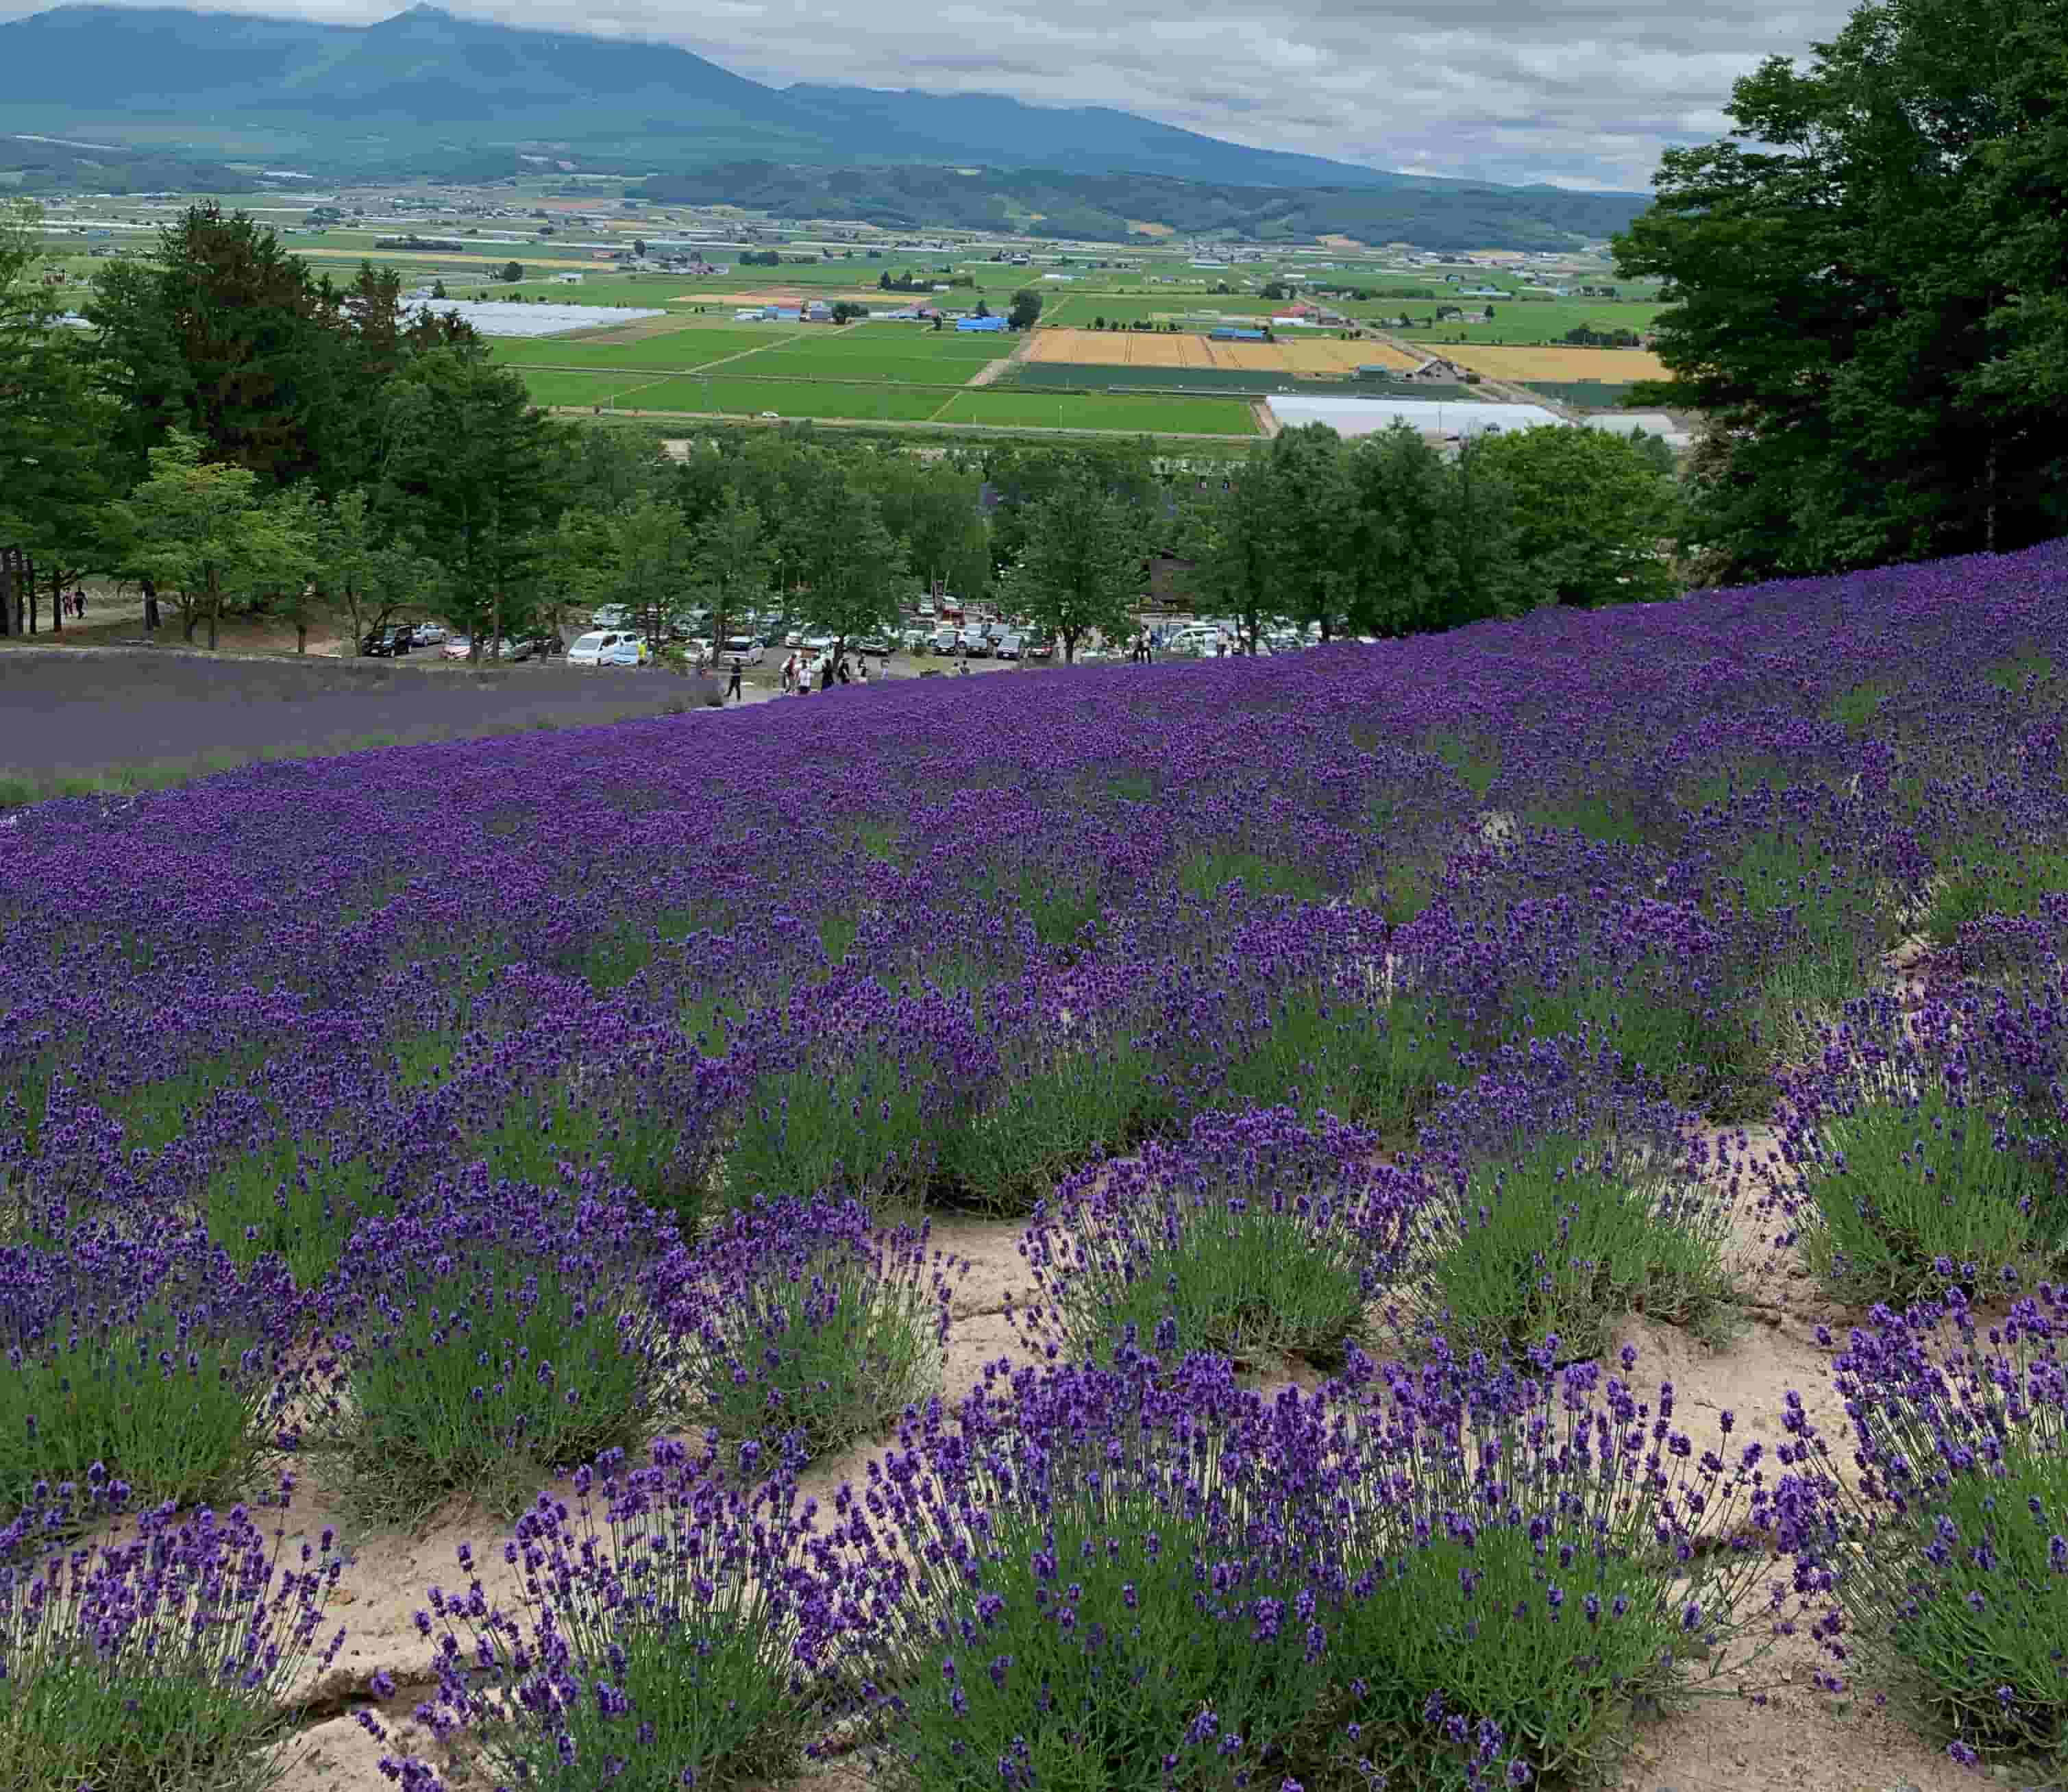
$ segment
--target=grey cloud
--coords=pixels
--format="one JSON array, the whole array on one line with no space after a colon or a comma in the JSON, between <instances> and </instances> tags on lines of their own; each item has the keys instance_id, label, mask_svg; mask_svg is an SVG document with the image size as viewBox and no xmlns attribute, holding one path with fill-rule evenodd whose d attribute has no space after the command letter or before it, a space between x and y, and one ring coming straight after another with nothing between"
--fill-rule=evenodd
<instances>
[{"instance_id":1,"label":"grey cloud","mask_svg":"<svg viewBox=\"0 0 2068 1792\"><path fill-rule=\"evenodd\" d=\"M454 10L509 23L674 43L745 75L781 85L800 79L960 92L1002 92L1035 104L1109 106L1259 147L1299 150L1374 165L1500 180L1643 189L1663 146L1720 135L1731 81L1773 54L1798 55L1838 31L1849 0L1320 0L1294 8L1271 0L1046 0L1037 12L956 0L934 8L869 0L708 0L693 12L653 0L446 0ZM215 6L364 23L395 10L401 0L210 0Z\"/></svg>"}]
</instances>

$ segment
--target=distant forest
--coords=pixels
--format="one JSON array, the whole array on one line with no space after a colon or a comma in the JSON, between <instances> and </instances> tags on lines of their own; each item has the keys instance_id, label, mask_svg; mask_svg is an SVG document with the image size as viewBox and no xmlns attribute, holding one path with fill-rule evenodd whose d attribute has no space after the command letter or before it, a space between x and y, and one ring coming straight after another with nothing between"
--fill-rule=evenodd
<instances>
[{"instance_id":1,"label":"distant forest","mask_svg":"<svg viewBox=\"0 0 2068 1792\"><path fill-rule=\"evenodd\" d=\"M239 193L255 190L258 182L220 164L147 150L62 143L27 136L0 135L0 192L43 194L80 192L122 193L165 191Z\"/></svg>"},{"instance_id":2,"label":"distant forest","mask_svg":"<svg viewBox=\"0 0 2068 1792\"><path fill-rule=\"evenodd\" d=\"M889 228L1010 230L1052 238L1125 241L1138 223L1158 224L1188 236L1220 234L1258 242L1295 242L1337 234L1370 242L1401 241L1432 249L1472 249L1492 245L1554 249L1619 231L1647 206L1643 198L1509 188L1305 189L1236 185L1137 174L1071 175L1036 169L963 169L940 165L823 168L745 161L651 178L633 193L655 202L706 205L726 202L786 216L849 219Z\"/></svg>"}]
</instances>

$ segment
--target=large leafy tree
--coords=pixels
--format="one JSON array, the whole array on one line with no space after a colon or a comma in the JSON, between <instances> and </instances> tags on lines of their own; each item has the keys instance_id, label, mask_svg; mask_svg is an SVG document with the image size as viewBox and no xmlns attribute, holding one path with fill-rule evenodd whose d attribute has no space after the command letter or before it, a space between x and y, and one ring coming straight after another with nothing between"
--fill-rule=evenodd
<instances>
[{"instance_id":1,"label":"large leafy tree","mask_svg":"<svg viewBox=\"0 0 2068 1792\"><path fill-rule=\"evenodd\" d=\"M882 520L876 500L843 467L828 461L799 516L793 553L802 585L801 607L805 622L832 637L837 658L851 640L895 632L898 618L898 590L905 568L898 544Z\"/></svg>"},{"instance_id":2,"label":"large leafy tree","mask_svg":"<svg viewBox=\"0 0 2068 1792\"><path fill-rule=\"evenodd\" d=\"M1714 577L1812 572L1911 556L2014 547L2058 533L2068 522L2068 432L2058 426L2068 369L2068 9L2051 0L1869 0L1806 66L1772 59L1733 88L1731 140L1667 152L1655 181L1657 204L1616 243L1620 269L1667 281L1656 345L1672 379L1645 388L1639 398L1704 410L1712 428L1692 481L1697 535Z\"/></svg>"},{"instance_id":3,"label":"large leafy tree","mask_svg":"<svg viewBox=\"0 0 2068 1792\"><path fill-rule=\"evenodd\" d=\"M1479 451L1478 465L1504 483L1512 495L1516 571L1525 601L1586 606L1668 597L1679 591L1677 574L1664 549L1679 526L1679 500L1674 481L1629 440L1599 429L1549 425L1492 438Z\"/></svg>"},{"instance_id":4,"label":"large leafy tree","mask_svg":"<svg viewBox=\"0 0 2068 1792\"><path fill-rule=\"evenodd\" d=\"M1358 588L1356 564L1348 549L1356 529L1356 497L1341 438L1326 425L1313 424L1283 431L1271 442L1262 463L1268 494L1259 519L1268 552L1276 569L1284 613L1303 624L1317 625L1325 640L1340 629L1354 605Z\"/></svg>"},{"instance_id":5,"label":"large leafy tree","mask_svg":"<svg viewBox=\"0 0 2068 1792\"><path fill-rule=\"evenodd\" d=\"M698 587L707 597L713 611L713 641L715 651L731 632L732 620L767 593L776 566L776 553L758 507L736 491L728 491L695 533L694 554Z\"/></svg>"},{"instance_id":6,"label":"large leafy tree","mask_svg":"<svg viewBox=\"0 0 2068 1792\"><path fill-rule=\"evenodd\" d=\"M601 519L599 532L601 551L591 567L586 589L595 600L625 609L646 637L650 652L658 657L669 625L686 608L694 583L694 537L680 506L650 491L629 499Z\"/></svg>"},{"instance_id":7,"label":"large leafy tree","mask_svg":"<svg viewBox=\"0 0 2068 1792\"><path fill-rule=\"evenodd\" d=\"M1114 640L1132 633L1142 584L1143 540L1140 513L1126 494L1109 488L1097 468L1088 462L1076 466L1026 511L1018 556L1005 576L1007 606L1053 633L1062 643L1066 662L1073 662L1079 644L1096 630Z\"/></svg>"},{"instance_id":8,"label":"large leafy tree","mask_svg":"<svg viewBox=\"0 0 2068 1792\"><path fill-rule=\"evenodd\" d=\"M214 650L225 601L301 589L316 564L318 550L304 496L299 492L268 493L252 469L202 461L201 446L194 438L175 431L165 443L149 451L149 474L118 507L128 563L170 595L184 615L185 635L190 641L197 620L206 619L208 647Z\"/></svg>"},{"instance_id":9,"label":"large leafy tree","mask_svg":"<svg viewBox=\"0 0 2068 1792\"><path fill-rule=\"evenodd\" d=\"M33 624L37 606L31 579L48 585L53 598L89 565L100 563L107 548L104 506L117 489L107 439L116 419L92 383L89 343L79 332L58 324L59 306L43 279L45 260L36 231L40 214L32 201L0 204L0 550L7 552L6 588L0 588L0 635L10 632L17 609ZM61 627L61 611L53 601L53 625Z\"/></svg>"},{"instance_id":10,"label":"large leafy tree","mask_svg":"<svg viewBox=\"0 0 2068 1792\"><path fill-rule=\"evenodd\" d=\"M1179 544L1196 561L1194 583L1200 600L1210 609L1236 616L1252 654L1264 620L1282 613L1278 568L1271 546L1271 483L1266 451L1260 448L1229 470L1223 485L1209 492L1203 500L1183 505Z\"/></svg>"},{"instance_id":11,"label":"large leafy tree","mask_svg":"<svg viewBox=\"0 0 2068 1792\"><path fill-rule=\"evenodd\" d=\"M460 352L438 349L420 355L399 373L391 389L383 461L383 508L394 519L401 538L445 569L437 600L442 615L467 633L477 660L483 641L513 635L527 622L540 589L537 575L548 549L562 488L553 471L566 432L535 410L515 375Z\"/></svg>"},{"instance_id":12,"label":"large leafy tree","mask_svg":"<svg viewBox=\"0 0 2068 1792\"><path fill-rule=\"evenodd\" d=\"M175 430L197 440L205 458L244 467L275 485L317 474L324 461L327 434L346 429L367 393L353 390L333 303L300 259L283 250L272 230L241 214L226 216L212 204L194 206L161 231L154 257L112 263L98 275L85 314L97 332L101 381L120 408L121 443L137 461Z\"/></svg>"}]
</instances>

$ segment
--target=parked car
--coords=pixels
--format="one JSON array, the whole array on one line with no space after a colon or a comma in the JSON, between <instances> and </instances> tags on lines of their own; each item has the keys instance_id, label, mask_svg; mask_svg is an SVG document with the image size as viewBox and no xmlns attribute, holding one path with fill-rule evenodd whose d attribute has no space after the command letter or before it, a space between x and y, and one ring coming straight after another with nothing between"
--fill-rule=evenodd
<instances>
[{"instance_id":1,"label":"parked car","mask_svg":"<svg viewBox=\"0 0 2068 1792\"><path fill-rule=\"evenodd\" d=\"M1024 656L1024 646L1022 637L1019 633L1008 631L998 637L993 646L993 651L997 657L1002 659L1021 660Z\"/></svg>"},{"instance_id":2,"label":"parked car","mask_svg":"<svg viewBox=\"0 0 2068 1792\"><path fill-rule=\"evenodd\" d=\"M470 657L472 647L470 637L464 636L449 637L441 649L442 657L452 660L465 660Z\"/></svg>"},{"instance_id":3,"label":"parked car","mask_svg":"<svg viewBox=\"0 0 2068 1792\"><path fill-rule=\"evenodd\" d=\"M567 658L571 664L580 666L643 664L644 642L633 634L617 630L600 630L582 634L568 650ZM628 650L632 658L623 657Z\"/></svg>"},{"instance_id":4,"label":"parked car","mask_svg":"<svg viewBox=\"0 0 2068 1792\"><path fill-rule=\"evenodd\" d=\"M765 656L762 644L756 637L746 635L735 635L726 638L720 653L721 662L728 666L735 658L743 666L759 666L763 663Z\"/></svg>"},{"instance_id":5,"label":"parked car","mask_svg":"<svg viewBox=\"0 0 2068 1792\"><path fill-rule=\"evenodd\" d=\"M1052 658L1056 650L1056 642L1052 639L1038 640L1026 647L1025 654L1028 658L1046 660Z\"/></svg>"},{"instance_id":6,"label":"parked car","mask_svg":"<svg viewBox=\"0 0 2068 1792\"><path fill-rule=\"evenodd\" d=\"M960 622L963 618L963 611L961 601L952 594L943 594L938 601L937 613L942 621L950 622Z\"/></svg>"},{"instance_id":7,"label":"parked car","mask_svg":"<svg viewBox=\"0 0 2068 1792\"><path fill-rule=\"evenodd\" d=\"M594 628L608 630L623 629L629 625L631 619L629 611L621 606L607 605L600 608L592 613L590 620Z\"/></svg>"},{"instance_id":8,"label":"parked car","mask_svg":"<svg viewBox=\"0 0 2068 1792\"><path fill-rule=\"evenodd\" d=\"M930 650L933 638L932 632L924 628L911 627L902 630L900 641L905 650L917 654L923 654Z\"/></svg>"},{"instance_id":9,"label":"parked car","mask_svg":"<svg viewBox=\"0 0 2068 1792\"><path fill-rule=\"evenodd\" d=\"M936 614L935 606L931 598L923 597L918 601L914 612L918 617L930 618Z\"/></svg>"},{"instance_id":10,"label":"parked car","mask_svg":"<svg viewBox=\"0 0 2068 1792\"><path fill-rule=\"evenodd\" d=\"M872 634L854 643L856 650L858 654L887 658L896 651L897 643L879 634Z\"/></svg>"},{"instance_id":11,"label":"parked car","mask_svg":"<svg viewBox=\"0 0 2068 1792\"><path fill-rule=\"evenodd\" d=\"M961 630L960 645L971 657L988 657L991 650L991 641L981 624L970 624Z\"/></svg>"},{"instance_id":12,"label":"parked car","mask_svg":"<svg viewBox=\"0 0 2068 1792\"><path fill-rule=\"evenodd\" d=\"M943 625L934 631L931 637L932 651L946 654L955 653L960 642L959 631L951 625Z\"/></svg>"},{"instance_id":13,"label":"parked car","mask_svg":"<svg viewBox=\"0 0 2068 1792\"><path fill-rule=\"evenodd\" d=\"M442 626L434 622L425 621L416 624L412 632L413 645L419 647L435 646L444 642L447 637L447 632Z\"/></svg>"},{"instance_id":14,"label":"parked car","mask_svg":"<svg viewBox=\"0 0 2068 1792\"><path fill-rule=\"evenodd\" d=\"M780 420L780 413L773 410L764 410L758 413L760 419L764 420Z\"/></svg>"},{"instance_id":15,"label":"parked car","mask_svg":"<svg viewBox=\"0 0 2068 1792\"><path fill-rule=\"evenodd\" d=\"M805 650L815 656L822 655L830 651L835 644L833 637L820 633L805 637L800 643Z\"/></svg>"},{"instance_id":16,"label":"parked car","mask_svg":"<svg viewBox=\"0 0 2068 1792\"><path fill-rule=\"evenodd\" d=\"M392 624L371 631L360 642L359 653L363 657L399 657L405 654L412 649L413 629L410 625Z\"/></svg>"}]
</instances>

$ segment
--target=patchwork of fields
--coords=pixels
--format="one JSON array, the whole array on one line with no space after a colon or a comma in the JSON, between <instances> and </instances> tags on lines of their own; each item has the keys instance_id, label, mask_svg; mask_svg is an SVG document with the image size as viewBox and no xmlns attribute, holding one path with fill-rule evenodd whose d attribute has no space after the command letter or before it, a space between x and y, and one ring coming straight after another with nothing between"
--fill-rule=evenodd
<instances>
[{"instance_id":1,"label":"patchwork of fields","mask_svg":"<svg viewBox=\"0 0 2068 1792\"><path fill-rule=\"evenodd\" d=\"M1534 381L1559 382L1596 380L1615 385L1667 377L1664 365L1651 350L1548 347L1492 347L1435 344L1431 352L1492 378L1525 382Z\"/></svg>"},{"instance_id":2,"label":"patchwork of fields","mask_svg":"<svg viewBox=\"0 0 2068 1792\"><path fill-rule=\"evenodd\" d=\"M1359 365L1383 365L1406 370L1419 364L1415 359L1378 342L1322 337L1283 339L1272 344L1213 341L1203 334L1043 328L1036 331L1028 359L1036 363L1056 362L1124 367L1218 369L1247 372L1291 373L1336 373L1352 371Z\"/></svg>"}]
</instances>

